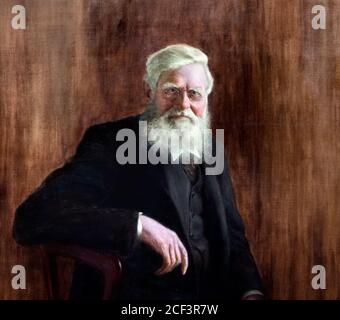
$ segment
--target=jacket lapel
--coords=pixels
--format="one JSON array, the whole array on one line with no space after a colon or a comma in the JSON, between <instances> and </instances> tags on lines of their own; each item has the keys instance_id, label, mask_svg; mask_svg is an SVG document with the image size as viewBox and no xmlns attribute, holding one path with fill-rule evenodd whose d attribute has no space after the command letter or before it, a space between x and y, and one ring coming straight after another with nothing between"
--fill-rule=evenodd
<instances>
[{"instance_id":1,"label":"jacket lapel","mask_svg":"<svg viewBox=\"0 0 340 320\"><path fill-rule=\"evenodd\" d=\"M186 204L185 190L183 190L183 184L180 182L183 178L183 174L182 169L180 165L173 165L169 164L165 165L162 165L162 174L165 176L161 179L161 183L165 191L168 195L175 207L177 212L182 231L185 236L188 242L187 234L186 230L188 230L189 224L189 218L186 213L187 203Z\"/></svg>"},{"instance_id":2,"label":"jacket lapel","mask_svg":"<svg viewBox=\"0 0 340 320\"><path fill-rule=\"evenodd\" d=\"M206 215L208 222L208 233L214 237L214 243L219 243L220 248L223 252L222 253L225 258L229 256L229 236L227 223L226 210L224 206L224 202L222 197L225 196L217 180L216 176L212 175L204 175L204 187L205 207Z\"/></svg>"}]
</instances>

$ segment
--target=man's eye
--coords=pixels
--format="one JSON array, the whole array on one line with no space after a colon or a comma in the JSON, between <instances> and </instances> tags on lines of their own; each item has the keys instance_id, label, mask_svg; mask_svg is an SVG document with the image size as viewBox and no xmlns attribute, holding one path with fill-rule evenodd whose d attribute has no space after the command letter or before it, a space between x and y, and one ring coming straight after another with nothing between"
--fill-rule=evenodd
<instances>
[{"instance_id":1,"label":"man's eye","mask_svg":"<svg viewBox=\"0 0 340 320\"><path fill-rule=\"evenodd\" d=\"M170 88L165 89L165 93L168 94L176 94L180 91L178 89L174 87L170 87Z\"/></svg>"},{"instance_id":2,"label":"man's eye","mask_svg":"<svg viewBox=\"0 0 340 320\"><path fill-rule=\"evenodd\" d=\"M202 96L200 92L193 90L192 89L189 93L190 96L193 97L198 98Z\"/></svg>"}]
</instances>

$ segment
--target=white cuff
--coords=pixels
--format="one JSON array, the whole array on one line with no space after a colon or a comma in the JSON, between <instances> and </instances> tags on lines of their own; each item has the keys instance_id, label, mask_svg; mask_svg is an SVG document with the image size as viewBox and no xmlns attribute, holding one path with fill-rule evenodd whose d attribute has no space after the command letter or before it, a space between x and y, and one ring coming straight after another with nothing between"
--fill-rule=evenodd
<instances>
[{"instance_id":1,"label":"white cuff","mask_svg":"<svg viewBox=\"0 0 340 320\"><path fill-rule=\"evenodd\" d=\"M137 238L139 239L142 233L142 229L143 229L142 223L140 219L140 215L144 214L142 212L138 212L139 216L138 218L137 229Z\"/></svg>"}]
</instances>

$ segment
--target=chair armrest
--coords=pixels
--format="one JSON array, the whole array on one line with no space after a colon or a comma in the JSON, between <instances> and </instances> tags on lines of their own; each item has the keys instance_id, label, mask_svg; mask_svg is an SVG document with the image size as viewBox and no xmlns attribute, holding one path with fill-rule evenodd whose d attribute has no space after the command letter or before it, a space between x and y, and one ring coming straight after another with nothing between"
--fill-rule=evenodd
<instances>
[{"instance_id":1,"label":"chair armrest","mask_svg":"<svg viewBox=\"0 0 340 320\"><path fill-rule=\"evenodd\" d=\"M73 260L82 262L92 267L100 272L104 279L104 288L102 296L102 299L105 300L117 298L120 290L122 267L118 255L114 253L103 252L79 246L71 245L50 244L48 245L41 245L40 248L43 258L44 268L44 273L49 299L60 299L60 295L58 283L58 274L57 257L63 257L70 258Z\"/></svg>"}]
</instances>

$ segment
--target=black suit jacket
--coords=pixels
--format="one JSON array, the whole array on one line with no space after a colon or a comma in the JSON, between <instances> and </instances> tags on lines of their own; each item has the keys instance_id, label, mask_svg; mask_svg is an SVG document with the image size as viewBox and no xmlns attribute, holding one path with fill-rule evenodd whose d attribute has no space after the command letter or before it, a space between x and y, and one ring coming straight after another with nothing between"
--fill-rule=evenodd
<instances>
[{"instance_id":1,"label":"black suit jacket","mask_svg":"<svg viewBox=\"0 0 340 320\"><path fill-rule=\"evenodd\" d=\"M104 250L113 250L120 253L123 263L124 277L123 296L129 298L172 298L191 297L183 294L194 283L190 277L195 277L194 270L184 277L180 274L179 268L162 277L154 276L153 272L160 266L161 260L158 255L138 241L137 236L138 210L143 212L176 232L188 250L190 264L192 260L192 252L187 234L188 224L181 189L177 179L178 165L167 165L135 164L119 165L116 160L116 151L119 145L115 139L117 131L126 127L138 133L138 116L113 122L96 125L88 129L78 147L76 153L66 164L49 175L40 187L23 202L17 209L13 231L14 237L19 244L28 245L50 243L74 244ZM236 207L233 191L227 164L225 164L223 173L215 176L204 176L205 223L211 250L211 277L209 281L209 294L221 298L240 297L248 290L256 289L262 290L261 280L244 233L244 225ZM78 266L74 279L74 297L91 297L97 278L90 276L90 271L83 266Z\"/></svg>"}]
</instances>

